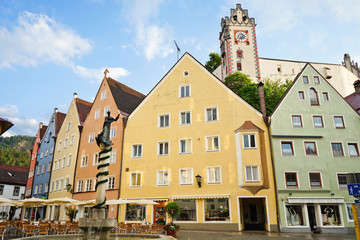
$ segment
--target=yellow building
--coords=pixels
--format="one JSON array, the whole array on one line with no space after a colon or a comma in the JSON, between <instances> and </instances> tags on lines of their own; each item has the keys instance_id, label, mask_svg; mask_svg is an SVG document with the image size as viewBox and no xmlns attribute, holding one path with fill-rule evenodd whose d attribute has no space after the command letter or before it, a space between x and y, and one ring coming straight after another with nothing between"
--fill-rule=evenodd
<instances>
[{"instance_id":1,"label":"yellow building","mask_svg":"<svg viewBox=\"0 0 360 240\"><path fill-rule=\"evenodd\" d=\"M50 182L49 199L60 198L66 198L64 197L72 198L72 192L70 185L72 185L74 180L74 174L80 137L80 130L90 110L92 103L86 101L78 98L75 92L74 96L62 125L57 136L52 165L52 170ZM47 212L47 219L54 220L63 220L67 218L64 210L65 204L55 205L49 207L51 208ZM69 184L70 189L66 189Z\"/></svg>"},{"instance_id":2,"label":"yellow building","mask_svg":"<svg viewBox=\"0 0 360 240\"><path fill-rule=\"evenodd\" d=\"M242 230L259 229L270 231L277 231L276 206L268 131L260 112L255 109L225 86L221 81L209 72L195 59L190 54L186 53L152 90L141 104L129 115L124 137L121 189L120 198L134 200L143 199L154 200L159 205L146 205L132 204L122 205L119 212L119 221L136 222L145 219L153 223L162 223L167 220L164 216L163 208L168 201L178 202L182 212L175 222L180 224L182 229Z\"/></svg>"}]
</instances>

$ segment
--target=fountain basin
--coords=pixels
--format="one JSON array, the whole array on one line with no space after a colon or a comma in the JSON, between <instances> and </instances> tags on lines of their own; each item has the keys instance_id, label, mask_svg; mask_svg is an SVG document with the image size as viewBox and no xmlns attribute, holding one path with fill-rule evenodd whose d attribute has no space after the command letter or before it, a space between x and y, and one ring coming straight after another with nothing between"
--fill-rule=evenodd
<instances>
[{"instance_id":1,"label":"fountain basin","mask_svg":"<svg viewBox=\"0 0 360 240\"><path fill-rule=\"evenodd\" d=\"M147 239L162 240L173 240L176 239L170 236L169 236L153 234L123 234L119 235L111 234L110 237L111 240L143 240ZM12 239L15 240L20 240L24 239L29 240L42 240L40 239L53 240L63 239L72 240L82 240L84 235L80 234L73 234L71 235L50 235L36 236L20 238Z\"/></svg>"}]
</instances>

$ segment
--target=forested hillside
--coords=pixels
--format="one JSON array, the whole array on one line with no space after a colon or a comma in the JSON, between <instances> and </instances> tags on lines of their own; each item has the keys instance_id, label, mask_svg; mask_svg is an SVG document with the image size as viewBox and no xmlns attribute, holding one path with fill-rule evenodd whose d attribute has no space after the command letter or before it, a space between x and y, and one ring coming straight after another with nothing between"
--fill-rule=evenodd
<instances>
[{"instance_id":1,"label":"forested hillside","mask_svg":"<svg viewBox=\"0 0 360 240\"><path fill-rule=\"evenodd\" d=\"M0 163L3 163L15 166L29 166L30 152L33 146L34 141L36 137L16 135L18 136L6 137L0 137Z\"/></svg>"}]
</instances>

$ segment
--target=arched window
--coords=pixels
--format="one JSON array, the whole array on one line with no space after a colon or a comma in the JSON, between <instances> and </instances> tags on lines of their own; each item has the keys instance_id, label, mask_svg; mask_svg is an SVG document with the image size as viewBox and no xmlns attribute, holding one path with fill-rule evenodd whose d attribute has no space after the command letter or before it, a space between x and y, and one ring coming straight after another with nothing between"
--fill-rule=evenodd
<instances>
[{"instance_id":1,"label":"arched window","mask_svg":"<svg viewBox=\"0 0 360 240\"><path fill-rule=\"evenodd\" d=\"M319 102L317 93L315 89L314 88L310 88L309 91L309 95L310 103L313 107L315 105L319 105Z\"/></svg>"}]
</instances>

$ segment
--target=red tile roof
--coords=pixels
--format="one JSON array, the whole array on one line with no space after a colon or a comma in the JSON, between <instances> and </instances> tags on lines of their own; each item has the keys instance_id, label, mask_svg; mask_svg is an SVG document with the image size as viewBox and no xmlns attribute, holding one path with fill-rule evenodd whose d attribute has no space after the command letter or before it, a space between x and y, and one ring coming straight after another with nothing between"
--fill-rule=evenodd
<instances>
[{"instance_id":1,"label":"red tile roof","mask_svg":"<svg viewBox=\"0 0 360 240\"><path fill-rule=\"evenodd\" d=\"M80 123L82 126L84 122L85 121L87 116L90 111L92 104L93 103L77 98L76 99L76 105L78 112Z\"/></svg>"},{"instance_id":2,"label":"red tile roof","mask_svg":"<svg viewBox=\"0 0 360 240\"><path fill-rule=\"evenodd\" d=\"M345 100L349 103L350 106L354 108L357 113L360 114L360 92L357 93L355 92L351 94L346 97L345 96Z\"/></svg>"},{"instance_id":3,"label":"red tile roof","mask_svg":"<svg viewBox=\"0 0 360 240\"><path fill-rule=\"evenodd\" d=\"M40 130L40 134L39 138L40 140L41 141L46 132L47 128L49 127L45 125L44 124Z\"/></svg>"},{"instance_id":4,"label":"red tile roof","mask_svg":"<svg viewBox=\"0 0 360 240\"><path fill-rule=\"evenodd\" d=\"M59 112L57 112L56 115L56 135L57 135L59 131L66 116L66 114Z\"/></svg>"},{"instance_id":5,"label":"red tile roof","mask_svg":"<svg viewBox=\"0 0 360 240\"><path fill-rule=\"evenodd\" d=\"M0 163L0 183L6 184L21 185L26 185L26 183L28 175L28 167L20 167L8 165Z\"/></svg>"}]
</instances>

